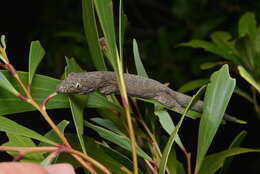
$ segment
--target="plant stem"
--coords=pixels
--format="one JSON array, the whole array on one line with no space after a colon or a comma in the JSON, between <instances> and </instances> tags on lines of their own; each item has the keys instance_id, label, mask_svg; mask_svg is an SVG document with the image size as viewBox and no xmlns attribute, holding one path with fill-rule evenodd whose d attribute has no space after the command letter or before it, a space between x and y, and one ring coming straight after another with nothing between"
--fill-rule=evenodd
<instances>
[{"instance_id":1,"label":"plant stem","mask_svg":"<svg viewBox=\"0 0 260 174\"><path fill-rule=\"evenodd\" d=\"M132 154L133 164L134 174L138 174L138 164L136 150L136 145L135 136L132 123L131 116L129 108L129 103L126 90L125 82L122 68L122 64L120 62L119 57L117 58L118 64L118 75L119 87L121 95L122 101L124 108L126 116L128 128L129 135L130 139Z\"/></svg>"},{"instance_id":2,"label":"plant stem","mask_svg":"<svg viewBox=\"0 0 260 174\"><path fill-rule=\"evenodd\" d=\"M57 134L64 144L65 146L70 147L71 147L69 143L64 135L58 128L52 120L47 113L45 109L42 108L44 107L40 107L34 100L32 100L30 101L32 105L36 107L39 112L41 113L44 118L52 128Z\"/></svg>"},{"instance_id":3,"label":"plant stem","mask_svg":"<svg viewBox=\"0 0 260 174\"><path fill-rule=\"evenodd\" d=\"M155 148L156 152L160 159L162 156L162 154L159 147L154 135L152 133L149 129L148 127L142 118L141 117L140 122L143 126L146 131L153 142L153 144Z\"/></svg>"},{"instance_id":4,"label":"plant stem","mask_svg":"<svg viewBox=\"0 0 260 174\"><path fill-rule=\"evenodd\" d=\"M187 174L191 174L191 153L189 153L185 152L185 154L187 162Z\"/></svg>"},{"instance_id":5,"label":"plant stem","mask_svg":"<svg viewBox=\"0 0 260 174\"><path fill-rule=\"evenodd\" d=\"M19 159L24 155L30 153L43 152L47 152L51 151L52 152L59 151L59 153L64 152L71 153L71 154L77 161L81 163L83 167L90 171L91 174L97 174L96 172L89 163L90 162L91 163L107 174L111 174L111 172L105 167L100 163L83 153L75 150L73 149L64 135L58 128L49 116L46 110L45 106L48 100L52 97L56 95L56 93L54 93L49 96L45 99L43 100L42 104L38 104L32 97L30 91L31 87L30 84L28 88L26 88L24 84L20 78L12 64L9 63L8 58L4 49L4 54L6 58L5 64L4 68L8 70L21 86L27 97L24 101L31 104L33 106L39 111L47 122L56 133L64 144L64 148L59 147L57 143L52 143L57 147L16 147L0 146L0 151L15 151L21 153L18 155L20 155ZM2 47L0 45L0 52ZM22 96L20 96L21 100ZM86 161L82 160L85 159ZM2 52L1 55L3 54Z\"/></svg>"},{"instance_id":6,"label":"plant stem","mask_svg":"<svg viewBox=\"0 0 260 174\"><path fill-rule=\"evenodd\" d=\"M91 165L90 163L86 162L80 157L74 154L71 155L84 167L92 174L97 174L97 173Z\"/></svg>"},{"instance_id":7,"label":"plant stem","mask_svg":"<svg viewBox=\"0 0 260 174\"><path fill-rule=\"evenodd\" d=\"M9 151L18 152L22 155L24 155L32 153L48 152L51 152L57 150L58 150L59 147L46 146L40 147L23 147L7 146L0 146L0 151Z\"/></svg>"},{"instance_id":8,"label":"plant stem","mask_svg":"<svg viewBox=\"0 0 260 174\"><path fill-rule=\"evenodd\" d=\"M38 103L35 102L31 95L30 91L26 88L24 84L17 73L14 67L10 63L5 65L8 65L6 66L7 68L14 77L18 82L24 91L26 95L28 98L27 102L34 106L42 115L46 121L47 121L54 131L55 131L62 141L67 147L71 147L64 135L60 131L51 119L47 113L45 109L45 106L41 107Z\"/></svg>"},{"instance_id":9,"label":"plant stem","mask_svg":"<svg viewBox=\"0 0 260 174\"><path fill-rule=\"evenodd\" d=\"M68 152L76 155L73 155L74 158L80 157L85 160L90 162L92 164L98 168L106 174L111 174L111 172L104 166L90 157L79 151L72 149L68 149L67 153Z\"/></svg>"}]
</instances>

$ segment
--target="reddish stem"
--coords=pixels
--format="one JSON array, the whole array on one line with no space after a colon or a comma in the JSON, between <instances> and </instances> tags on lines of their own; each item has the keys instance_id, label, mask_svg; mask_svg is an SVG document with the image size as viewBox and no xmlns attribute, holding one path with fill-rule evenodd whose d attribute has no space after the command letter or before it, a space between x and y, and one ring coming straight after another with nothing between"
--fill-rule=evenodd
<instances>
[{"instance_id":1,"label":"reddish stem","mask_svg":"<svg viewBox=\"0 0 260 174\"><path fill-rule=\"evenodd\" d=\"M46 105L49 100L53 97L57 95L57 93L55 92L51 94L50 95L43 99L42 103L40 104L40 108L41 107L45 110Z\"/></svg>"},{"instance_id":2,"label":"reddish stem","mask_svg":"<svg viewBox=\"0 0 260 174\"><path fill-rule=\"evenodd\" d=\"M23 157L23 155L21 154L16 155L13 159L13 162L17 162L21 160Z\"/></svg>"},{"instance_id":3,"label":"reddish stem","mask_svg":"<svg viewBox=\"0 0 260 174\"><path fill-rule=\"evenodd\" d=\"M28 102L28 99L22 95L20 94L22 93L17 93L16 95L20 100L24 102Z\"/></svg>"},{"instance_id":4,"label":"reddish stem","mask_svg":"<svg viewBox=\"0 0 260 174\"><path fill-rule=\"evenodd\" d=\"M13 64L8 63L7 62L6 67L10 72L14 77L17 73L15 69L12 65Z\"/></svg>"}]
</instances>

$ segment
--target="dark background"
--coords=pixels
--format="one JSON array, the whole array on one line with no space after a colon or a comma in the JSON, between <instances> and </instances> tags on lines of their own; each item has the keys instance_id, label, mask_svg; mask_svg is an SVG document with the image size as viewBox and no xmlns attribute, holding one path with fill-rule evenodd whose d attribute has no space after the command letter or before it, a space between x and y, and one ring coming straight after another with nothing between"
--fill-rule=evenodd
<instances>
[{"instance_id":1,"label":"dark background","mask_svg":"<svg viewBox=\"0 0 260 174\"><path fill-rule=\"evenodd\" d=\"M219 30L224 30L232 33L233 37L237 35L237 24L240 16L248 11L254 12L259 20L260 1L250 0L175 0L167 0L163 1L155 0L127 0L124 5L124 9L128 19L128 25L126 34L125 55L125 63L131 72L136 73L133 67L132 43L132 39L136 38L139 45L140 53L149 76L162 82L170 82L170 86L174 89L177 89L186 82L199 78L207 78L215 69L204 71L200 69L200 64L208 61L223 60L219 57L197 49L176 47L179 43L188 41L192 39L208 39L211 32ZM10 59L17 69L27 71L29 49L31 40L40 40L46 51L46 55L39 69L39 73L58 78L60 77L64 70L65 62L65 56L70 57L75 57L82 67L90 70L94 70L85 40L82 23L81 2L73 0L52 0L38 1L29 0L25 1L8 1L1 5L1 13L0 34L6 34L7 50ZM252 105L242 98L234 94L227 111L232 115L235 115L249 123L246 125L240 125L232 123L222 126L213 142L210 152L216 152L226 149L235 136L242 130L248 131L248 135L242 145L245 147L260 148L259 134L260 130L260 123ZM247 154L236 157L230 168L230 173L260 173L260 168L259 166L260 158L259 154ZM197 135L193 133L198 131L198 121L187 120L181 130L184 143L193 153L196 149L196 143ZM18 114L13 117L18 121L41 132L45 132L45 127L33 126L40 124L44 125L43 120L36 120L31 118L37 113ZM248 85L234 73L230 74L237 79L237 84L246 90L248 89ZM54 120L65 119L70 120L70 113L64 115L62 111L54 111L58 117ZM115 6L119 2L115 2Z\"/></svg>"}]
</instances>

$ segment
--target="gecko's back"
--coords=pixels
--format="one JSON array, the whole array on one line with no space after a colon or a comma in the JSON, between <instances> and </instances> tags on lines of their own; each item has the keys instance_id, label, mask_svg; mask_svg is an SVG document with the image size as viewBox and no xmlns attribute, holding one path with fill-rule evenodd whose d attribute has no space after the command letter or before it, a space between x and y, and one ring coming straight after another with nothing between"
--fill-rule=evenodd
<instances>
[{"instance_id":1,"label":"gecko's back","mask_svg":"<svg viewBox=\"0 0 260 174\"><path fill-rule=\"evenodd\" d=\"M167 87L155 80L148 78L132 74L124 74L124 77L127 89L127 93L131 96L134 96L144 98L152 98L157 95L158 95L158 92L165 91ZM114 72L109 72L112 73L113 79L116 83L116 76Z\"/></svg>"}]
</instances>

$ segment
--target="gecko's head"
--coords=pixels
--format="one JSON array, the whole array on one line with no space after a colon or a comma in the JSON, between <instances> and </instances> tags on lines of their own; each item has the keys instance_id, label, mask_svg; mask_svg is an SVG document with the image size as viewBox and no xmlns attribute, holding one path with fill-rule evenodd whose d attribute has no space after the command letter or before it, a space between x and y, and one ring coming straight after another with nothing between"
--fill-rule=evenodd
<instances>
[{"instance_id":1,"label":"gecko's head","mask_svg":"<svg viewBox=\"0 0 260 174\"><path fill-rule=\"evenodd\" d=\"M81 73L69 73L68 77L59 84L57 85L56 90L57 93L72 94L86 94L94 91L93 87L88 86L88 84L91 84L90 80L89 83L87 83L85 82L89 80L85 78L85 79L83 78Z\"/></svg>"}]
</instances>

